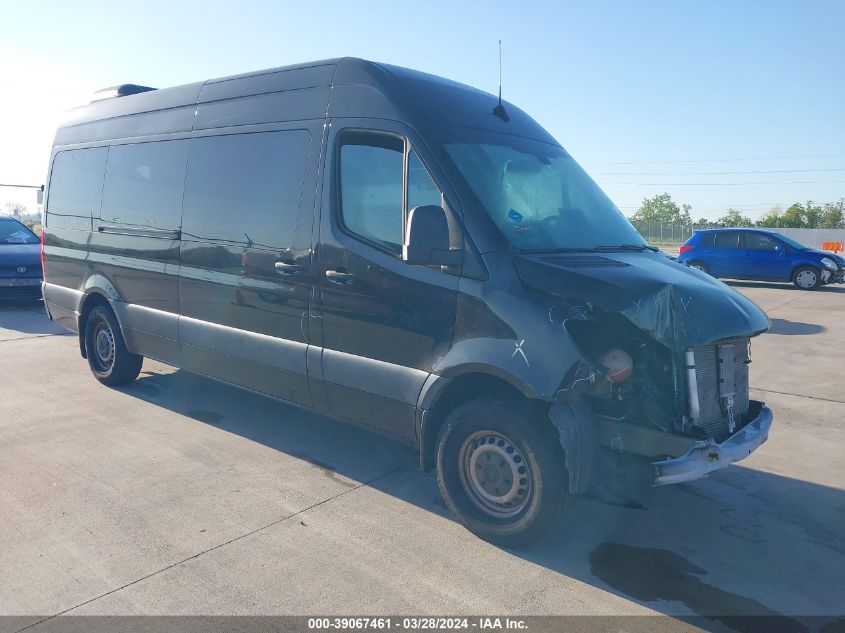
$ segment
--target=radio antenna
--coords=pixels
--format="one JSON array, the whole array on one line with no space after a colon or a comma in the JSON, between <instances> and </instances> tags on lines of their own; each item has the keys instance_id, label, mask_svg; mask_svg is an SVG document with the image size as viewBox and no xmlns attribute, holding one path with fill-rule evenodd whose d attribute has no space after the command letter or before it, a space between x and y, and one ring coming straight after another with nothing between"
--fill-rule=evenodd
<instances>
[{"instance_id":1,"label":"radio antenna","mask_svg":"<svg viewBox=\"0 0 845 633\"><path fill-rule=\"evenodd\" d=\"M493 113L504 121L507 122L510 118L505 109L502 103L502 44L501 40L498 40L499 58L499 75L498 98L498 104L493 108Z\"/></svg>"}]
</instances>

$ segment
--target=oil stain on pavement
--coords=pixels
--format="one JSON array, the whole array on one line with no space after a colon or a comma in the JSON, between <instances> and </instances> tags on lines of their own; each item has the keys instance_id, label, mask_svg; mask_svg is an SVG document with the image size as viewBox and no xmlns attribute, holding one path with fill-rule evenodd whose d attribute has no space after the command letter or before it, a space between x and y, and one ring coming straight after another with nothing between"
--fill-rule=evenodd
<instances>
[{"instance_id":1,"label":"oil stain on pavement","mask_svg":"<svg viewBox=\"0 0 845 633\"><path fill-rule=\"evenodd\" d=\"M791 633L808 632L808 628L799 621L772 610L756 600L726 591L705 582L700 578L706 571L677 554L664 549L638 547L624 544L607 542L592 550L589 556L592 573L612 588L639 601L648 602L660 600L680 602L699 615L711 620L717 621L740 633Z\"/></svg>"}]
</instances>

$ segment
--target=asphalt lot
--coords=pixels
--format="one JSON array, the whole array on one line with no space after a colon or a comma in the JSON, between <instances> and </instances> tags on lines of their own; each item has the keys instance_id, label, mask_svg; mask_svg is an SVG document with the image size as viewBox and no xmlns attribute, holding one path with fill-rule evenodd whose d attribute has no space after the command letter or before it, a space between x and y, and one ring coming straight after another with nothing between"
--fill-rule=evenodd
<instances>
[{"instance_id":1,"label":"asphalt lot","mask_svg":"<svg viewBox=\"0 0 845 633\"><path fill-rule=\"evenodd\" d=\"M667 614L842 615L845 606L845 427L842 423L845 287L804 293L787 285L735 284L769 313L774 329L752 343L752 396L767 401L776 415L770 441L747 460L700 482L652 490L641 508L622 507L587 498L578 499L553 537L526 550L508 551L478 540L448 516L432 476L415 470L412 451L362 431L147 360L139 382L118 391L102 387L90 375L74 336L60 336L38 306L0 308L0 614L24 616L18 623L33 623L54 614Z\"/></svg>"}]
</instances>

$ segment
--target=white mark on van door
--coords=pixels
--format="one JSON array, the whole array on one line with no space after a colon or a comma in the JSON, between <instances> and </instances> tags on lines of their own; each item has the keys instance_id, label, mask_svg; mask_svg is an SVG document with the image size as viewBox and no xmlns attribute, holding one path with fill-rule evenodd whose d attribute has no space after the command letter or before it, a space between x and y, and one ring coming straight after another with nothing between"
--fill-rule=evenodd
<instances>
[{"instance_id":1,"label":"white mark on van door","mask_svg":"<svg viewBox=\"0 0 845 633\"><path fill-rule=\"evenodd\" d=\"M528 367L530 367L530 364L524 351L522 347L525 341L523 338L519 343L515 343L515 349L512 355L512 358L519 354L520 354Z\"/></svg>"}]
</instances>

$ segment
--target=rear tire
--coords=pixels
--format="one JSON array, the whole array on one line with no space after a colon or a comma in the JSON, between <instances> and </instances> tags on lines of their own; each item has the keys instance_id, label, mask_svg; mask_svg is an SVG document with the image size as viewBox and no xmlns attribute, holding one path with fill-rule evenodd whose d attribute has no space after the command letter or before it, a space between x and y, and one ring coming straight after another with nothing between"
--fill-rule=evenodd
<instances>
[{"instance_id":1,"label":"rear tire","mask_svg":"<svg viewBox=\"0 0 845 633\"><path fill-rule=\"evenodd\" d=\"M144 357L128 352L115 315L109 307L101 305L93 308L86 321L84 341L89 366L96 379L103 384L113 386L128 384L136 379L140 372Z\"/></svg>"},{"instance_id":2,"label":"rear tire","mask_svg":"<svg viewBox=\"0 0 845 633\"><path fill-rule=\"evenodd\" d=\"M705 273L709 274L709 269L705 263L698 261L694 261L687 264L692 268L699 270Z\"/></svg>"},{"instance_id":3,"label":"rear tire","mask_svg":"<svg viewBox=\"0 0 845 633\"><path fill-rule=\"evenodd\" d=\"M821 284L821 275L818 269L811 266L802 266L795 270L792 278L794 285L799 288L805 290L813 290L818 288Z\"/></svg>"},{"instance_id":4,"label":"rear tire","mask_svg":"<svg viewBox=\"0 0 845 633\"><path fill-rule=\"evenodd\" d=\"M541 420L532 420L532 409L528 404L509 399L483 397L469 401L458 407L446 418L439 434L436 453L438 486L447 505L461 523L481 538L501 546L521 546L539 539L558 522L568 500L568 482L563 453L558 437L551 424L543 425Z\"/></svg>"}]
</instances>

